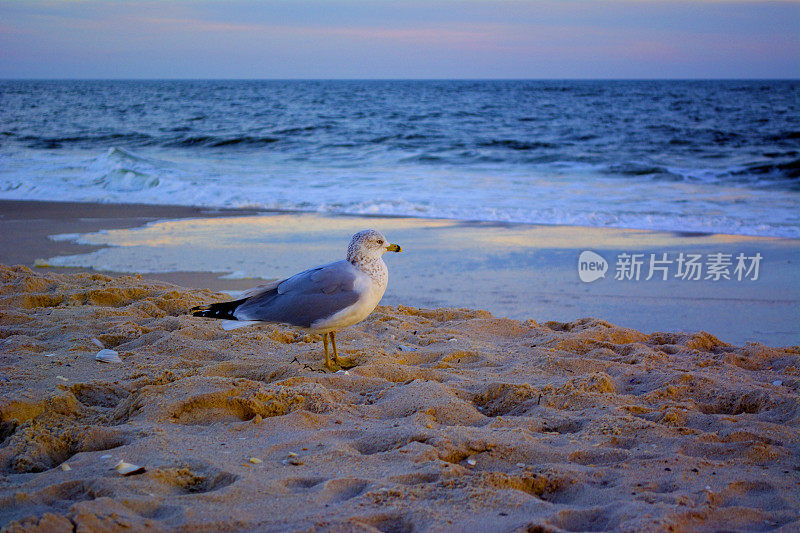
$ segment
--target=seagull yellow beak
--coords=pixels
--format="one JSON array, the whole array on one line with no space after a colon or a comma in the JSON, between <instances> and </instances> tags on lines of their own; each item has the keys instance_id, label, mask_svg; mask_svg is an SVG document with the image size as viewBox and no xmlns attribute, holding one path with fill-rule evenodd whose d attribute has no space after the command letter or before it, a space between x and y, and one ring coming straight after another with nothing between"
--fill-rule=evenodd
<instances>
[{"instance_id":1,"label":"seagull yellow beak","mask_svg":"<svg viewBox=\"0 0 800 533\"><path fill-rule=\"evenodd\" d=\"M386 248L387 251L396 252L400 252L402 251L402 247L397 244L389 244Z\"/></svg>"}]
</instances>

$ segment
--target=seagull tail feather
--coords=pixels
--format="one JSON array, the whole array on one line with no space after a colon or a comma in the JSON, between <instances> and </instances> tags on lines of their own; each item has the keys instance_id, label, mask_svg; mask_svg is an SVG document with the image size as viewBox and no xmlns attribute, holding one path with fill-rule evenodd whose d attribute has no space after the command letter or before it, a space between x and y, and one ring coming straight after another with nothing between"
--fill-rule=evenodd
<instances>
[{"instance_id":1,"label":"seagull tail feather","mask_svg":"<svg viewBox=\"0 0 800 533\"><path fill-rule=\"evenodd\" d=\"M235 310L243 303L246 301L246 298L238 300L217 303L201 306L197 306L190 309L192 316L229 320L238 320L234 315Z\"/></svg>"}]
</instances>

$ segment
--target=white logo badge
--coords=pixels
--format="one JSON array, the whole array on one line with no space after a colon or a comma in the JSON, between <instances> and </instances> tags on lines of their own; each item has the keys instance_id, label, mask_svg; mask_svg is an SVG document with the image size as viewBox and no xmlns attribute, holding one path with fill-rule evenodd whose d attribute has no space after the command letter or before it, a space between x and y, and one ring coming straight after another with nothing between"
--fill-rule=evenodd
<instances>
[{"instance_id":1,"label":"white logo badge","mask_svg":"<svg viewBox=\"0 0 800 533\"><path fill-rule=\"evenodd\" d=\"M582 282L588 283L604 277L609 265L604 258L598 254L592 251L584 251L579 255L578 268L578 273Z\"/></svg>"}]
</instances>

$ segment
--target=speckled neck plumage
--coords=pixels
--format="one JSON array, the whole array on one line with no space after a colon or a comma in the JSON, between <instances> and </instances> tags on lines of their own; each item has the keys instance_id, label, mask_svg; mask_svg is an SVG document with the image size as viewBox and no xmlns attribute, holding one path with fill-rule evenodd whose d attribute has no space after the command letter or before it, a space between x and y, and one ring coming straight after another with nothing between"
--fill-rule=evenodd
<instances>
[{"instance_id":1,"label":"speckled neck plumage","mask_svg":"<svg viewBox=\"0 0 800 533\"><path fill-rule=\"evenodd\" d=\"M386 287L388 280L388 270L386 265L381 257L370 257L360 253L348 254L348 261L368 275L374 282L382 287Z\"/></svg>"}]
</instances>

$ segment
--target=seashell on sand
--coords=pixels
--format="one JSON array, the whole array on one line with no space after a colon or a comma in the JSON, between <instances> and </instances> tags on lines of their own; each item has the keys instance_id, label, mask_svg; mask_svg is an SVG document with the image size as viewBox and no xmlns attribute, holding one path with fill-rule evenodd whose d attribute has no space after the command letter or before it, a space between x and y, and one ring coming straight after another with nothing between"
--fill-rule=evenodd
<instances>
[{"instance_id":1,"label":"seashell on sand","mask_svg":"<svg viewBox=\"0 0 800 533\"><path fill-rule=\"evenodd\" d=\"M125 462L124 460L120 460L114 467L118 473L124 476L132 475L142 473L146 471L145 467Z\"/></svg>"},{"instance_id":2,"label":"seashell on sand","mask_svg":"<svg viewBox=\"0 0 800 533\"><path fill-rule=\"evenodd\" d=\"M300 459L298 454L293 452L289 452L288 454L288 458L283 461L284 464L288 464L296 466L304 464L302 463L304 462Z\"/></svg>"},{"instance_id":3,"label":"seashell on sand","mask_svg":"<svg viewBox=\"0 0 800 533\"><path fill-rule=\"evenodd\" d=\"M121 359L116 351L109 349L102 349L96 355L95 359L101 362L112 363L122 363L122 359Z\"/></svg>"}]
</instances>

